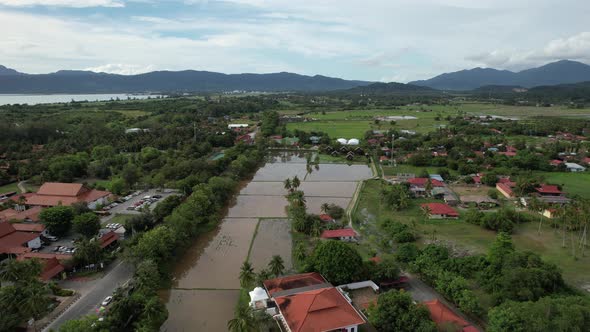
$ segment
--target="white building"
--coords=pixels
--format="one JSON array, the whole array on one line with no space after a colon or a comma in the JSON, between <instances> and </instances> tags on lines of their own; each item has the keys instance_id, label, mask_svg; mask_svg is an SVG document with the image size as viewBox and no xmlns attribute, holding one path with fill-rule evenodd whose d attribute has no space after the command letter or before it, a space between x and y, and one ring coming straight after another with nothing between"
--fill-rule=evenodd
<instances>
[{"instance_id":1,"label":"white building","mask_svg":"<svg viewBox=\"0 0 590 332\"><path fill-rule=\"evenodd\" d=\"M583 172L587 169L586 168L576 163L565 163L565 164L567 171L572 172Z\"/></svg>"}]
</instances>

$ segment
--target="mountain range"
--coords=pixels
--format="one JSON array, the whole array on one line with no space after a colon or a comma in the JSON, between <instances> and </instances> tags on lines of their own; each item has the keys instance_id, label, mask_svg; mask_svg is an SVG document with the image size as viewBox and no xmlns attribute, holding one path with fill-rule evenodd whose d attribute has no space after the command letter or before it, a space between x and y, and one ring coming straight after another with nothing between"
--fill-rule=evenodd
<instances>
[{"instance_id":1,"label":"mountain range","mask_svg":"<svg viewBox=\"0 0 590 332\"><path fill-rule=\"evenodd\" d=\"M423 80L410 82L410 84L429 87L440 90L471 90L486 86L516 86L528 88L539 86L546 86L562 84L567 84L590 81L590 66L586 64L579 62L567 60L562 60L539 67L516 72L505 70L499 70L491 68L477 68L442 74L427 80Z\"/></svg>"},{"instance_id":2,"label":"mountain range","mask_svg":"<svg viewBox=\"0 0 590 332\"><path fill-rule=\"evenodd\" d=\"M188 70L184 71L158 71L135 75L122 75L102 73L97 73L89 71L74 71L64 70L48 74L27 74L18 72L0 65L0 94L31 94L66 93L131 93L154 92L204 92L241 90L246 91L267 91L271 92L288 91L326 91L346 89L368 84L372 82L346 80L318 75L309 76L283 72L266 74L225 74L213 72Z\"/></svg>"}]
</instances>

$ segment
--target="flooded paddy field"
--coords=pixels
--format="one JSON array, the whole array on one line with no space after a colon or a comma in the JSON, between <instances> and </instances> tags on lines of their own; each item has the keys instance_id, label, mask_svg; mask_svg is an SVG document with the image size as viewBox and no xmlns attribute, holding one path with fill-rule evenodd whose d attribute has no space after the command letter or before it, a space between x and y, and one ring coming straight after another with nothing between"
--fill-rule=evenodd
<instances>
[{"instance_id":1,"label":"flooded paddy field","mask_svg":"<svg viewBox=\"0 0 590 332\"><path fill-rule=\"evenodd\" d=\"M291 253L291 227L286 214L287 201L283 181L296 175L301 179L300 189L305 192L309 212L319 214L322 203L334 203L346 209L360 180L371 178L373 174L367 165L320 164L317 170L314 165L312 173L307 172L306 159L301 156L285 153L269 157L268 161L240 191L228 208L226 216L216 229L197 238L193 246L176 264L172 289L162 294L167 303L169 317L161 331L225 331L227 322L232 317L238 297L240 267L246 259L252 243L249 259L257 272L266 266L274 254L283 257L287 269L292 268Z\"/></svg>"},{"instance_id":2,"label":"flooded paddy field","mask_svg":"<svg viewBox=\"0 0 590 332\"><path fill-rule=\"evenodd\" d=\"M273 255L280 255L283 259L286 272L292 269L292 242L290 230L291 226L288 219L262 219L259 224L257 233L253 243L250 255L250 260L256 272L267 267Z\"/></svg>"},{"instance_id":3,"label":"flooded paddy field","mask_svg":"<svg viewBox=\"0 0 590 332\"><path fill-rule=\"evenodd\" d=\"M229 218L221 221L218 231L203 248L204 241L199 241L200 246L189 254L191 257L182 261L183 265L178 263L175 272L174 288L188 289L199 288L234 289L240 289L240 284L238 278L240 267L247 256L247 249L254 234L258 220L253 218Z\"/></svg>"},{"instance_id":4,"label":"flooded paddy field","mask_svg":"<svg viewBox=\"0 0 590 332\"><path fill-rule=\"evenodd\" d=\"M167 300L167 308L169 312L169 319L161 326L161 331L172 332L221 331L227 331L227 321L233 318L234 314L234 309L239 297L239 290L173 290L164 291L163 297Z\"/></svg>"}]
</instances>

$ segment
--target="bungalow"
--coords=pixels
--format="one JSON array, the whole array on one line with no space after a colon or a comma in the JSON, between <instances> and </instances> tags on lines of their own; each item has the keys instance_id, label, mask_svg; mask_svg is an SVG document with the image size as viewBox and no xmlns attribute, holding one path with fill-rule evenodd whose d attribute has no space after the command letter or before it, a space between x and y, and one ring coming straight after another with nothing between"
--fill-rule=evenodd
<instances>
[{"instance_id":1,"label":"bungalow","mask_svg":"<svg viewBox=\"0 0 590 332\"><path fill-rule=\"evenodd\" d=\"M542 213L543 216L549 219L552 219L557 217L557 211L559 210L552 208L546 208L548 209L544 209Z\"/></svg>"},{"instance_id":2,"label":"bungalow","mask_svg":"<svg viewBox=\"0 0 590 332\"><path fill-rule=\"evenodd\" d=\"M543 196L561 196L565 194L560 190L558 186L554 185L550 185L542 184L542 185L536 188L535 189L538 195Z\"/></svg>"},{"instance_id":3,"label":"bungalow","mask_svg":"<svg viewBox=\"0 0 590 332\"><path fill-rule=\"evenodd\" d=\"M567 162L569 163L565 163L566 169L567 171L572 172L583 172L587 169L586 168L576 163L571 163Z\"/></svg>"},{"instance_id":4,"label":"bungalow","mask_svg":"<svg viewBox=\"0 0 590 332\"><path fill-rule=\"evenodd\" d=\"M389 158L386 156L380 156L380 160L379 158L380 163L385 163L389 161Z\"/></svg>"},{"instance_id":5,"label":"bungalow","mask_svg":"<svg viewBox=\"0 0 590 332\"><path fill-rule=\"evenodd\" d=\"M424 304L429 311L431 319L432 319L440 330L448 330L466 332L475 332L479 331L479 330L453 312L451 309L437 299L425 302Z\"/></svg>"},{"instance_id":6,"label":"bungalow","mask_svg":"<svg viewBox=\"0 0 590 332\"><path fill-rule=\"evenodd\" d=\"M314 272L289 276L267 280L263 282L266 292L266 297L259 290L251 292L251 302L256 306L269 308L269 305L261 306L260 301L270 302L275 309L273 317L279 325L282 331L293 332L317 332L330 331L353 332L359 331L359 326L366 323L364 316L352 305L349 297L344 294L342 290L330 284L319 274Z\"/></svg>"},{"instance_id":7,"label":"bungalow","mask_svg":"<svg viewBox=\"0 0 590 332\"><path fill-rule=\"evenodd\" d=\"M516 183L508 181L506 182L497 182L496 185L496 189L503 195L507 198L512 198L516 197L516 195L513 190L513 189L516 185Z\"/></svg>"},{"instance_id":8,"label":"bungalow","mask_svg":"<svg viewBox=\"0 0 590 332\"><path fill-rule=\"evenodd\" d=\"M350 242L351 241L356 241L358 236L356 232L351 228L342 228L344 229L328 230L324 230L321 235L320 237L324 239L338 239L338 240Z\"/></svg>"},{"instance_id":9,"label":"bungalow","mask_svg":"<svg viewBox=\"0 0 590 332\"><path fill-rule=\"evenodd\" d=\"M70 206L75 203L82 202L86 203L90 209L94 209L99 205L103 205L108 202L108 198L111 196L111 192L90 189L79 183L53 183L47 182L42 185L36 193L26 198L25 204L30 206L49 207L61 205Z\"/></svg>"},{"instance_id":10,"label":"bungalow","mask_svg":"<svg viewBox=\"0 0 590 332\"><path fill-rule=\"evenodd\" d=\"M564 163L563 161L558 159L554 159L549 162L550 165L556 167Z\"/></svg>"},{"instance_id":11,"label":"bungalow","mask_svg":"<svg viewBox=\"0 0 590 332\"><path fill-rule=\"evenodd\" d=\"M421 205L422 209L428 212L429 219L457 219L459 216L458 212L450 206L446 204L440 203L425 203Z\"/></svg>"},{"instance_id":12,"label":"bungalow","mask_svg":"<svg viewBox=\"0 0 590 332\"><path fill-rule=\"evenodd\" d=\"M37 249L41 247L41 240L38 233L34 233L17 231L11 223L7 222L0 222L0 254L18 254L28 252L33 249Z\"/></svg>"}]
</instances>

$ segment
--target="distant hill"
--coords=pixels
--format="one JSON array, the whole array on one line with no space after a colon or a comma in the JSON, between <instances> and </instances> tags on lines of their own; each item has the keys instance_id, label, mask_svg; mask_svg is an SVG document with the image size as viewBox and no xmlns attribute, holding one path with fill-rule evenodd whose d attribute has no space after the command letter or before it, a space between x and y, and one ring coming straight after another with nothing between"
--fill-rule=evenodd
<instances>
[{"instance_id":1,"label":"distant hill","mask_svg":"<svg viewBox=\"0 0 590 332\"><path fill-rule=\"evenodd\" d=\"M343 92L355 94L435 94L440 92L436 90L428 87L392 82L390 83L375 83L363 86L360 86L343 91Z\"/></svg>"},{"instance_id":2,"label":"distant hill","mask_svg":"<svg viewBox=\"0 0 590 332\"><path fill-rule=\"evenodd\" d=\"M22 74L13 69L8 68L4 66L0 65L0 75L20 75Z\"/></svg>"},{"instance_id":3,"label":"distant hill","mask_svg":"<svg viewBox=\"0 0 590 332\"><path fill-rule=\"evenodd\" d=\"M0 93L17 93L21 94L44 93L130 93L153 92L215 92L240 90L247 91L267 91L271 92L290 91L325 91L347 89L372 83L363 81L352 81L318 75L314 76L307 76L284 72L267 74L225 74L213 72L188 70L184 71L159 71L135 75L121 75L83 71L76 71L64 70L48 74L23 74L4 67L0 67Z\"/></svg>"},{"instance_id":4,"label":"distant hill","mask_svg":"<svg viewBox=\"0 0 590 332\"><path fill-rule=\"evenodd\" d=\"M450 73L446 73L427 80L415 81L409 83L411 84L429 87L441 90L471 90L486 86L495 85L521 86L527 88L538 86L577 83L579 82L590 81L590 66L586 64L574 61L566 60L562 60L536 68L529 69L518 72L514 72L489 68L477 68Z\"/></svg>"}]
</instances>

